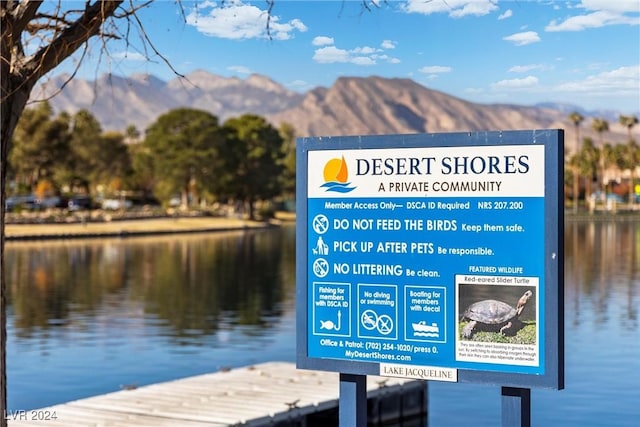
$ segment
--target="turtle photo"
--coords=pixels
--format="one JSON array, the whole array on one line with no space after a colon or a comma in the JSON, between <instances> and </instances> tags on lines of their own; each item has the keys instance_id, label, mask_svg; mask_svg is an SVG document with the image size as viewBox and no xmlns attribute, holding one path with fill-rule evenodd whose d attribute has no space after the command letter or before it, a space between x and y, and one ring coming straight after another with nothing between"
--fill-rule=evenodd
<instances>
[{"instance_id":1,"label":"turtle photo","mask_svg":"<svg viewBox=\"0 0 640 427\"><path fill-rule=\"evenodd\" d=\"M491 299L483 300L472 304L462 313L461 320L469 320L462 330L462 336L469 340L476 332L481 331L498 332L504 335L514 336L523 327L523 323L518 319L527 303L533 294L531 290L527 290L518 301L515 308L505 302Z\"/></svg>"}]
</instances>

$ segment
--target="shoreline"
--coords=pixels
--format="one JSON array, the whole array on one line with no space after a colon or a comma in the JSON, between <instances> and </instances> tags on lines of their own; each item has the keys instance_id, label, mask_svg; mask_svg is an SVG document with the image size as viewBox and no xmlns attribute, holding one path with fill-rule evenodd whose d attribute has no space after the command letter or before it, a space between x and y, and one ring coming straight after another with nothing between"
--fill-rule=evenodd
<instances>
[{"instance_id":1,"label":"shoreline","mask_svg":"<svg viewBox=\"0 0 640 427\"><path fill-rule=\"evenodd\" d=\"M94 221L61 223L57 222L27 223L5 223L5 241L69 240L74 239L115 238L122 238L184 234L190 234L259 229L279 226L285 223L295 223L295 213L278 212L275 218L265 221L249 220L238 218L202 216L164 217L148 217L125 219L119 219L111 221ZM600 212L581 212L577 214L565 209L564 218L565 222L602 221L640 221L640 215L638 211Z\"/></svg>"},{"instance_id":2,"label":"shoreline","mask_svg":"<svg viewBox=\"0 0 640 427\"><path fill-rule=\"evenodd\" d=\"M162 218L121 220L108 222L62 223L20 224L5 224L5 241L29 241L62 239L121 238L140 237L158 235L188 234L259 229L277 226L289 220L285 219L277 219L266 221L251 221L243 219L215 217L178 217L176 218Z\"/></svg>"}]
</instances>

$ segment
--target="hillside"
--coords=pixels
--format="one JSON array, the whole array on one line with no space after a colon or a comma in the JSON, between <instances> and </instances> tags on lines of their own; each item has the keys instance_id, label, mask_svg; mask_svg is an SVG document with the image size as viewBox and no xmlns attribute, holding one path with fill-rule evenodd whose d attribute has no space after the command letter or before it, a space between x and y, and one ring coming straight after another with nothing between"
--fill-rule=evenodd
<instances>
[{"instance_id":1,"label":"hillside","mask_svg":"<svg viewBox=\"0 0 640 427\"><path fill-rule=\"evenodd\" d=\"M302 135L355 134L407 133L428 132L446 132L466 130L509 129L523 129L547 127L557 127L564 117L557 111L508 105L486 105L476 104L424 87L409 79L386 79L378 77L360 78L345 77L338 79L330 89L316 89L307 94L301 104L289 110L270 116L273 122L290 121Z\"/></svg>"},{"instance_id":2,"label":"hillside","mask_svg":"<svg viewBox=\"0 0 640 427\"><path fill-rule=\"evenodd\" d=\"M200 70L187 75L183 78L177 78L166 82L147 74L136 74L127 78L106 74L92 82L76 78L69 81L69 75L57 76L39 86L32 94L32 99L40 99L47 98L58 92L50 101L55 111L66 111L72 114L81 109L88 109L100 122L104 130L117 130L122 131L132 124L140 130L144 130L162 114L179 107L197 108L209 111L218 117L221 121L249 112L264 116L296 105L303 96L288 90L264 76L253 75L245 80L234 78L225 78Z\"/></svg>"},{"instance_id":3,"label":"hillside","mask_svg":"<svg viewBox=\"0 0 640 427\"><path fill-rule=\"evenodd\" d=\"M185 107L203 109L219 117L221 121L247 113L254 113L265 117L275 125L285 122L292 124L299 136L378 134L555 128L565 129L566 146L571 152L575 144L575 129L568 119L567 106L532 107L503 104L478 104L427 88L410 79L371 77L341 77L329 88L318 87L304 94L290 91L267 77L254 74L246 79L219 77L201 69L186 76L165 82L151 75L136 75L126 78L106 74L92 82L80 79L72 79L51 101L54 110L73 113L85 107L96 116L105 130L123 130L131 124L143 131L162 114L174 108ZM51 79L34 92L33 99L41 99L54 93L69 77L63 75ZM626 129L611 119L610 130L604 135L606 142L626 142ZM591 117L586 114L581 129L581 136L591 136L598 144L599 138L590 128Z\"/></svg>"}]
</instances>

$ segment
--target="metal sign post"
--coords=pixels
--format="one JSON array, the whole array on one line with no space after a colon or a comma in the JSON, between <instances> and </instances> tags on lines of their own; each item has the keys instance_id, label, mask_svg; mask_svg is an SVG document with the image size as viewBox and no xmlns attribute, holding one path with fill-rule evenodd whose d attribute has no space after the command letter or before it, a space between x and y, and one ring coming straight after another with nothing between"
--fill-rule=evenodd
<instances>
[{"instance_id":1,"label":"metal sign post","mask_svg":"<svg viewBox=\"0 0 640 427\"><path fill-rule=\"evenodd\" d=\"M563 133L560 129L430 134L300 138L297 142L296 268L297 288L297 364L298 368L327 370L341 373L341 404L359 405L361 397L354 377L371 375L454 382L468 382L503 385L504 424L528 420L531 387L564 388L563 282L564 278ZM345 424L359 421L360 406L340 411Z\"/></svg>"},{"instance_id":2,"label":"metal sign post","mask_svg":"<svg viewBox=\"0 0 640 427\"><path fill-rule=\"evenodd\" d=\"M360 375L340 374L339 419L339 427L367 427L367 403L366 376Z\"/></svg>"},{"instance_id":3,"label":"metal sign post","mask_svg":"<svg viewBox=\"0 0 640 427\"><path fill-rule=\"evenodd\" d=\"M524 388L502 387L502 427L531 427L531 408L530 389Z\"/></svg>"}]
</instances>

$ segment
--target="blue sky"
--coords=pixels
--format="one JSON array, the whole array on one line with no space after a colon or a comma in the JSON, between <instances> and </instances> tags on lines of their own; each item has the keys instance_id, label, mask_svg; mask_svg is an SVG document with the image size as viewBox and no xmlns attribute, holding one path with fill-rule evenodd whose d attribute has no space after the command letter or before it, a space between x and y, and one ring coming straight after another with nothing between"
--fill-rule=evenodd
<instances>
[{"instance_id":1,"label":"blue sky","mask_svg":"<svg viewBox=\"0 0 640 427\"><path fill-rule=\"evenodd\" d=\"M474 102L530 105L540 102L567 102L590 110L607 109L629 114L640 114L640 0L608 0L552 1L451 0L367 1L368 11L361 1L274 1L267 35L267 2L228 0L223 2L182 0L183 15L174 1L156 1L139 15L149 37L180 74L202 69L221 76L245 78L252 73L265 75L292 90L305 91L318 86L330 87L340 76L379 76L391 78L410 78L423 85ZM110 57L96 66L98 46L94 50L78 75L91 80L104 71L126 76L135 73L151 73L164 80L176 78L170 68L151 52L146 55L137 34L129 43L110 44Z\"/></svg>"}]
</instances>

